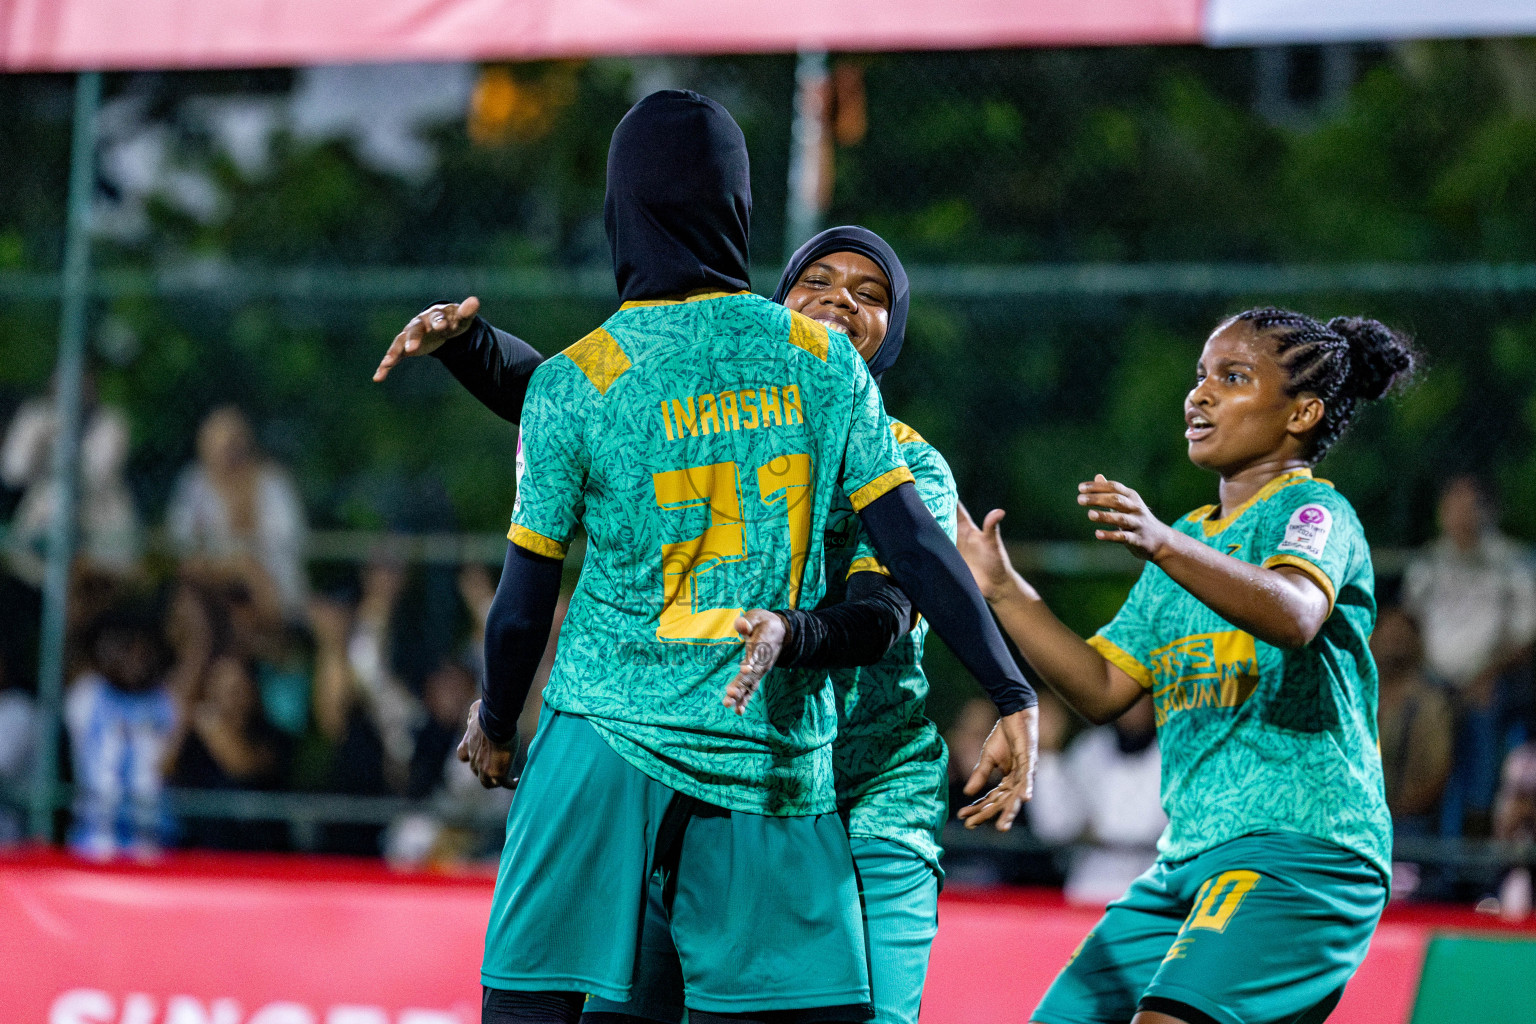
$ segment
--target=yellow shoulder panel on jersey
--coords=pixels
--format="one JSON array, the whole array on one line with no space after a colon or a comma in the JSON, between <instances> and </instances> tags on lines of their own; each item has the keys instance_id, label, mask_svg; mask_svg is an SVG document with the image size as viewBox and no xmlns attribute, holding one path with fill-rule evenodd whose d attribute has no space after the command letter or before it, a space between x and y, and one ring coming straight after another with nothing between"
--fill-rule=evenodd
<instances>
[{"instance_id":1,"label":"yellow shoulder panel on jersey","mask_svg":"<svg viewBox=\"0 0 1536 1024\"><path fill-rule=\"evenodd\" d=\"M902 422L892 420L891 427L898 444L919 443L926 443L920 434L914 429Z\"/></svg>"},{"instance_id":2,"label":"yellow shoulder panel on jersey","mask_svg":"<svg viewBox=\"0 0 1536 1024\"><path fill-rule=\"evenodd\" d=\"M612 336L604 328L599 328L562 352L578 366L600 393L604 394L620 376L630 368L631 362Z\"/></svg>"},{"instance_id":3,"label":"yellow shoulder panel on jersey","mask_svg":"<svg viewBox=\"0 0 1536 1024\"><path fill-rule=\"evenodd\" d=\"M828 358L830 340L827 327L796 311L790 311L791 324L788 341L824 361Z\"/></svg>"}]
</instances>

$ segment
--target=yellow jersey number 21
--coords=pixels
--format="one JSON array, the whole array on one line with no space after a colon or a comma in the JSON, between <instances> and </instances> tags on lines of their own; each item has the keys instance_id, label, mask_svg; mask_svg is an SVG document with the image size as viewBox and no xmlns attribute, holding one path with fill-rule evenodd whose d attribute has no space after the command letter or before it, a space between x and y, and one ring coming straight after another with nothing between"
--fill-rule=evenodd
<instances>
[{"instance_id":1,"label":"yellow jersey number 21","mask_svg":"<svg viewBox=\"0 0 1536 1024\"><path fill-rule=\"evenodd\" d=\"M748 559L737 462L722 462L652 474L657 504L667 511L709 506L710 525L698 536L662 546L663 606L656 635L662 641L703 642L740 641L733 624L743 608L701 608L697 599L697 577L726 564ZM756 469L758 499L767 506L782 506L787 522L791 553L789 577L789 607L797 607L811 533L812 507L809 497L812 480L812 460L809 454L779 456Z\"/></svg>"}]
</instances>

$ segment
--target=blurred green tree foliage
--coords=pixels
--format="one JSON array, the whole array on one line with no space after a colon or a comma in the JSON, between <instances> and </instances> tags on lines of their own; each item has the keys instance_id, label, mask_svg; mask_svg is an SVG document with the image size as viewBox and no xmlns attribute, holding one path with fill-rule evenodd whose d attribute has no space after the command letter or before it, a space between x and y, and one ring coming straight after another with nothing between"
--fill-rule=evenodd
<instances>
[{"instance_id":1,"label":"blurred green tree foliage","mask_svg":"<svg viewBox=\"0 0 1536 1024\"><path fill-rule=\"evenodd\" d=\"M1147 48L863 56L870 130L860 143L839 151L831 222L862 222L885 234L910 264L1087 261L1536 261L1536 48L1528 41L1418 43L1357 50L1353 86L1339 96L1300 96L1281 118L1259 112L1254 51ZM1407 544L1425 539L1436 481L1452 469L1485 470L1505 488L1510 526L1536 537L1536 295L1315 294L1050 300L918 298L902 365L886 379L889 406L945 450L973 507L1007 506L1012 537L1084 539L1089 533L1071 497L1075 481L1099 470L1139 487L1165 516L1210 500L1213 483L1184 460L1179 407L1201 339L1223 314L1263 301L1290 304L1319 315L1364 312L1416 332L1433 365L1419 389L1363 420L1323 468L1356 501L1376 543ZM279 128L260 162L236 161L206 114L210 97L282 103L294 88L294 72L109 75L107 133L128 120L167 139L164 174L195 176L206 202L184 202L171 187L149 194L141 227L99 241L100 267L408 265L604 267L608 258L600 211L608 133L638 91L660 82L693 86L721 98L740 119L753 152L756 192L754 250L760 269L778 265L794 60L788 56L517 65L510 80L559 101L527 120L539 130L470 135L466 111L427 130L435 165L417 176L375 169L348 139L313 139ZM153 520L208 408L233 401L249 410L268 449L294 469L318 525L495 529L510 506L512 433L430 366L409 366L381 387L368 376L393 331L436 293L407 302L340 300L305 304L214 295L196 302L123 298L94 310L102 392L133 415L135 483ZM0 182L0 271L52 270L59 262L70 81L54 75L0 78L0 138L10 159ZM56 312L46 304L0 302L0 397L6 406L46 384ZM487 315L553 353L612 309L606 301L492 303Z\"/></svg>"}]
</instances>

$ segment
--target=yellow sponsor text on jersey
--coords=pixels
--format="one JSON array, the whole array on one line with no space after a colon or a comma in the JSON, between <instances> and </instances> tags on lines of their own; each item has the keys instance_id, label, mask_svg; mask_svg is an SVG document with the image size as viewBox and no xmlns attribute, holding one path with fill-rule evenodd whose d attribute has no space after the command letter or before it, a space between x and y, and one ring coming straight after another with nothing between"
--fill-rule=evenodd
<instances>
[{"instance_id":1,"label":"yellow sponsor text on jersey","mask_svg":"<svg viewBox=\"0 0 1536 1024\"><path fill-rule=\"evenodd\" d=\"M1232 630L1188 636L1150 652L1149 659L1155 682L1153 693L1157 725L1162 726L1172 714L1200 708L1235 708L1251 696L1260 678L1254 636L1242 631Z\"/></svg>"},{"instance_id":2,"label":"yellow sponsor text on jersey","mask_svg":"<svg viewBox=\"0 0 1536 1024\"><path fill-rule=\"evenodd\" d=\"M683 398L663 399L659 404L667 439L674 440L739 430L751 430L777 426L793 426L804 422L799 386L790 384L707 393Z\"/></svg>"}]
</instances>

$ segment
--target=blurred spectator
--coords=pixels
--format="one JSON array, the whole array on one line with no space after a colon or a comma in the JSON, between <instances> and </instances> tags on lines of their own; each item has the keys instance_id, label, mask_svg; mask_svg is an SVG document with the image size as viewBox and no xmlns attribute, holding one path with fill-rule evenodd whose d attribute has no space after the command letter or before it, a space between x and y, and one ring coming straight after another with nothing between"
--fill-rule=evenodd
<instances>
[{"instance_id":1,"label":"blurred spectator","mask_svg":"<svg viewBox=\"0 0 1536 1024\"><path fill-rule=\"evenodd\" d=\"M386 842L386 857L396 865L457 864L499 851L500 830L492 832L495 842L488 845L481 840L484 830L474 828L475 822L502 818L510 804L512 793L506 789L485 790L455 755L472 703L478 695L478 683L467 666L446 660L426 680L423 697L429 716L417 732L408 795L416 799L432 798L431 810L405 815L391 826Z\"/></svg>"},{"instance_id":2,"label":"blurred spectator","mask_svg":"<svg viewBox=\"0 0 1536 1024\"><path fill-rule=\"evenodd\" d=\"M413 754L415 732L424 717L420 704L394 671L394 618L407 577L403 566L391 558L376 558L361 570L361 592L347 643L347 655L354 682L360 691L361 705L372 719L384 748L386 778L392 791L404 792Z\"/></svg>"},{"instance_id":3,"label":"blurred spectator","mask_svg":"<svg viewBox=\"0 0 1536 1024\"><path fill-rule=\"evenodd\" d=\"M369 709L368 692L360 685L349 656L349 642L353 632L353 607L335 598L320 598L310 602L310 622L315 645L313 709L315 724L326 749L319 784L327 792L366 796L386 795L391 791L386 779L384 743ZM319 847L328 852L378 856L381 827L365 824L332 824L323 829Z\"/></svg>"},{"instance_id":4,"label":"blurred spectator","mask_svg":"<svg viewBox=\"0 0 1536 1024\"><path fill-rule=\"evenodd\" d=\"M1078 845L1067 871L1065 894L1070 902L1100 906L1122 895L1131 882L1155 862L1157 840L1168 823L1160 804L1160 761L1151 696L1144 696L1110 726L1092 729L1078 736L1062 754L1059 749L1061 727L1055 727L1048 748L1046 698L1042 693L1040 755L1029 819L1032 829L1045 843Z\"/></svg>"},{"instance_id":5,"label":"blurred spectator","mask_svg":"<svg viewBox=\"0 0 1536 1024\"><path fill-rule=\"evenodd\" d=\"M458 573L458 589L471 625L471 633L465 647L465 657L476 680L483 677L484 665L485 626L496 588L496 581L487 566L479 563L465 563ZM558 630L552 629L552 643ZM536 692L541 687L536 684L533 688Z\"/></svg>"},{"instance_id":6,"label":"blurred spectator","mask_svg":"<svg viewBox=\"0 0 1536 1024\"><path fill-rule=\"evenodd\" d=\"M5 790L0 795L0 846L18 842L24 834L24 820L21 811L21 801L30 779L36 724L34 702L30 695L15 686L9 671L10 667L4 657L0 657L0 790Z\"/></svg>"},{"instance_id":7,"label":"blurred spectator","mask_svg":"<svg viewBox=\"0 0 1536 1024\"><path fill-rule=\"evenodd\" d=\"M434 792L457 763L456 748L465 728L469 708L478 695L478 684L468 667L446 660L425 680L423 700L427 713L425 720L417 730L406 795L415 799L425 798Z\"/></svg>"},{"instance_id":8,"label":"blurred spectator","mask_svg":"<svg viewBox=\"0 0 1536 1024\"><path fill-rule=\"evenodd\" d=\"M106 859L123 850L143 858L159 851L163 823L162 772L176 720L175 701L163 681L164 659L155 619L137 611L115 610L104 615L91 630L87 644L95 669L72 682L66 697L64 714L73 756L76 799L70 846L91 858Z\"/></svg>"},{"instance_id":9,"label":"blurred spectator","mask_svg":"<svg viewBox=\"0 0 1536 1024\"><path fill-rule=\"evenodd\" d=\"M229 406L211 412L199 429L196 461L184 470L176 485L167 513L167 526L172 540L184 556L198 556L200 571L219 573L244 580L259 604L269 586L282 615L294 622L303 616L307 589L303 560L307 527L300 499L287 472L260 454L247 419L237 408Z\"/></svg>"},{"instance_id":10,"label":"blurred spectator","mask_svg":"<svg viewBox=\"0 0 1536 1024\"><path fill-rule=\"evenodd\" d=\"M289 737L301 737L310 725L311 669L307 655L309 646L307 631L301 626L291 624L271 634L270 642L257 650L255 667L263 713L269 722Z\"/></svg>"},{"instance_id":11,"label":"blurred spectator","mask_svg":"<svg viewBox=\"0 0 1536 1024\"><path fill-rule=\"evenodd\" d=\"M143 549L139 516L124 476L129 446L128 420L116 407L97 403L93 380L87 375L84 382L79 494L80 556L97 572L118 577L128 576L136 569ZM51 396L25 403L14 416L0 451L0 483L25 491L12 519L7 539L8 561L14 574L35 587L43 581L46 537L57 499L52 474L53 447L59 426L55 399Z\"/></svg>"},{"instance_id":12,"label":"blurred spectator","mask_svg":"<svg viewBox=\"0 0 1536 1024\"><path fill-rule=\"evenodd\" d=\"M1378 717L1380 746L1384 768L1386 795L1397 833L1403 835L1431 835L1434 830L1434 812L1451 771L1453 718L1450 703L1442 689L1430 680L1424 668L1420 633L1414 619L1399 606L1382 610L1369 643L1380 679Z\"/></svg>"},{"instance_id":13,"label":"blurred spectator","mask_svg":"<svg viewBox=\"0 0 1536 1024\"><path fill-rule=\"evenodd\" d=\"M178 728L169 746L170 779L176 786L197 789L273 790L282 786L287 757L287 738L264 718L252 665L226 653L210 662L199 693L179 707ZM282 848L284 830L269 823L193 818L183 823L183 840L186 845L209 848L273 850Z\"/></svg>"},{"instance_id":14,"label":"blurred spectator","mask_svg":"<svg viewBox=\"0 0 1536 1024\"><path fill-rule=\"evenodd\" d=\"M1451 479L1442 490L1437 513L1442 534L1410 564L1404 576L1403 601L1420 625L1428 668L1450 684L1456 723L1453 769L1442 800L1441 829L1445 835L1486 834L1504 745L1505 712L1519 684L1513 673L1527 666L1536 629L1536 575L1521 548L1496 529L1496 511L1486 491L1475 477L1461 476Z\"/></svg>"},{"instance_id":15,"label":"blurred spectator","mask_svg":"<svg viewBox=\"0 0 1536 1024\"><path fill-rule=\"evenodd\" d=\"M1495 837L1501 840L1526 844L1536 843L1536 742L1528 742L1511 752L1504 764L1495 817ZM1499 891L1499 907L1501 915L1513 919L1525 919L1532 911L1532 872L1528 863L1512 869L1504 879Z\"/></svg>"}]
</instances>

